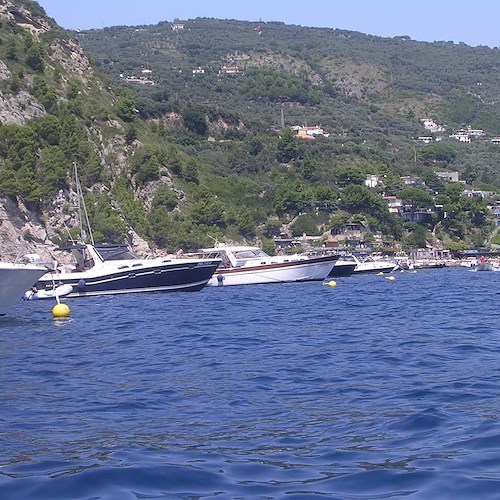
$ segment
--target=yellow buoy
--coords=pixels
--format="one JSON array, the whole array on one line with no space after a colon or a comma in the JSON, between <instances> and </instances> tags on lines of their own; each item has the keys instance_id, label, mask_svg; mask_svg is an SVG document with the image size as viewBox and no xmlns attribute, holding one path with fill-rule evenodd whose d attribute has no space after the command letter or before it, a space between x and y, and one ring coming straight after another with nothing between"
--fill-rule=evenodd
<instances>
[{"instance_id":1,"label":"yellow buoy","mask_svg":"<svg viewBox=\"0 0 500 500\"><path fill-rule=\"evenodd\" d=\"M70 309L69 308L66 304L58 303L53 307L52 312L54 318L65 318L69 317L70 313Z\"/></svg>"},{"instance_id":2,"label":"yellow buoy","mask_svg":"<svg viewBox=\"0 0 500 500\"><path fill-rule=\"evenodd\" d=\"M330 287L334 287L338 284L333 280L332 280L328 282L328 286Z\"/></svg>"},{"instance_id":3,"label":"yellow buoy","mask_svg":"<svg viewBox=\"0 0 500 500\"><path fill-rule=\"evenodd\" d=\"M396 278L393 276L389 276L387 279L390 281L395 281Z\"/></svg>"},{"instance_id":4,"label":"yellow buoy","mask_svg":"<svg viewBox=\"0 0 500 500\"><path fill-rule=\"evenodd\" d=\"M378 276L384 276L384 273L382 272L377 273Z\"/></svg>"}]
</instances>

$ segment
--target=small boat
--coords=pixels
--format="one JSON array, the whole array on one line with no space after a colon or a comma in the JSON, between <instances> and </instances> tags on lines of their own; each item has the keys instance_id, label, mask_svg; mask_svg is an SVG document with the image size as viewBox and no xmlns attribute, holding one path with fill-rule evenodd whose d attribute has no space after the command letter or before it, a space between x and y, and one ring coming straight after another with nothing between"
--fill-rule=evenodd
<instances>
[{"instance_id":1,"label":"small boat","mask_svg":"<svg viewBox=\"0 0 500 500\"><path fill-rule=\"evenodd\" d=\"M23 295L23 300L31 300L56 299L69 295L73 290L73 286L69 284L59 284L61 285L55 286L51 289L39 290L34 286Z\"/></svg>"},{"instance_id":2,"label":"small boat","mask_svg":"<svg viewBox=\"0 0 500 500\"><path fill-rule=\"evenodd\" d=\"M352 254L350 255L342 256L338 261L339 265L345 265L346 263L355 264L355 267L352 274L354 275L359 274L367 274L388 273L397 269L398 265L394 262L374 259L369 256L357 256Z\"/></svg>"},{"instance_id":3,"label":"small boat","mask_svg":"<svg viewBox=\"0 0 500 500\"><path fill-rule=\"evenodd\" d=\"M35 284L36 281L47 272L47 268L39 265L21 264L0 262L0 316L4 315L14 306L17 301L20 301L25 290Z\"/></svg>"},{"instance_id":4,"label":"small boat","mask_svg":"<svg viewBox=\"0 0 500 500\"><path fill-rule=\"evenodd\" d=\"M199 254L207 258L219 258L223 262L212 278L208 282L209 286L279 283L315 281L322 281L327 278L338 258L336 255L310 256L300 254L280 256L270 256L260 248L252 246L231 246L220 244L212 248L202 249Z\"/></svg>"},{"instance_id":5,"label":"small boat","mask_svg":"<svg viewBox=\"0 0 500 500\"><path fill-rule=\"evenodd\" d=\"M493 262L483 260L479 260L478 262L471 267L473 271L500 271L500 266Z\"/></svg>"}]
</instances>

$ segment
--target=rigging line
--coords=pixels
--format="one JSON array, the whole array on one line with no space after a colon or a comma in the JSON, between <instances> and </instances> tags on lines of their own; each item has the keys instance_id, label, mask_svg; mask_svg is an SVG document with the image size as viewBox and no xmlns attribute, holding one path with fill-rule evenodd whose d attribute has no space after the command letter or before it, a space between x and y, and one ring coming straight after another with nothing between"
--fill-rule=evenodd
<instances>
[{"instance_id":1,"label":"rigging line","mask_svg":"<svg viewBox=\"0 0 500 500\"><path fill-rule=\"evenodd\" d=\"M75 179L77 194L78 204L79 220L81 232L80 238L82 239L81 243L85 243L85 233L83 228L82 209L83 204L83 210L85 217L85 222L87 227L88 235L90 239L90 243L94 246L94 241L92 231L89 220L88 214L85 203L84 204L83 194L81 186L78 175L77 166L75 161L74 166Z\"/></svg>"}]
</instances>

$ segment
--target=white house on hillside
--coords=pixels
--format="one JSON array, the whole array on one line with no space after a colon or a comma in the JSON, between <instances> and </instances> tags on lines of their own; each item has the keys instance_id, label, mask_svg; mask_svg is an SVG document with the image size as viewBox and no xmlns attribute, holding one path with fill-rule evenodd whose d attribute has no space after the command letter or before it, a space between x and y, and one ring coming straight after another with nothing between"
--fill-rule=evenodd
<instances>
[{"instance_id":1,"label":"white house on hillside","mask_svg":"<svg viewBox=\"0 0 500 500\"><path fill-rule=\"evenodd\" d=\"M435 175L440 178L450 182L458 182L460 181L459 176L459 172L455 171L456 172L448 172L445 171L441 172L435 172Z\"/></svg>"},{"instance_id":2,"label":"white house on hillside","mask_svg":"<svg viewBox=\"0 0 500 500\"><path fill-rule=\"evenodd\" d=\"M378 175L370 174L368 174L364 182L365 186L369 187L374 188L380 183L380 179Z\"/></svg>"},{"instance_id":3,"label":"white house on hillside","mask_svg":"<svg viewBox=\"0 0 500 500\"><path fill-rule=\"evenodd\" d=\"M445 132L445 127L439 125L433 120L429 118L425 118L420 120L424 127L426 129L433 133L441 132Z\"/></svg>"}]
</instances>

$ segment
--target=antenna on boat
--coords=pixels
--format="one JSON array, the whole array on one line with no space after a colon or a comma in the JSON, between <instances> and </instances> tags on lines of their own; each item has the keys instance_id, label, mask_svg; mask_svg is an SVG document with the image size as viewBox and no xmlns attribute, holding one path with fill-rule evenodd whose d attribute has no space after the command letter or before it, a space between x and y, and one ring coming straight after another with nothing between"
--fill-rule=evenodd
<instances>
[{"instance_id":1,"label":"antenna on boat","mask_svg":"<svg viewBox=\"0 0 500 500\"><path fill-rule=\"evenodd\" d=\"M94 241L92 232L89 221L88 215L84 201L81 186L78 175L76 161L74 164L74 171L76 188L78 204L78 213L80 229L80 235L81 243L85 243L85 234L83 220L83 215L85 216L85 220L86 226L88 230L88 234L91 244L94 245ZM81 213L83 208L83 214Z\"/></svg>"},{"instance_id":2,"label":"antenna on boat","mask_svg":"<svg viewBox=\"0 0 500 500\"><path fill-rule=\"evenodd\" d=\"M220 243L218 239L213 237L209 234L207 234L208 237L213 240L216 247L220 245Z\"/></svg>"}]
</instances>

